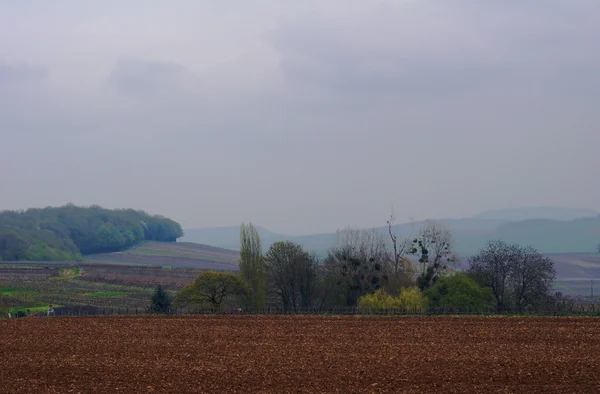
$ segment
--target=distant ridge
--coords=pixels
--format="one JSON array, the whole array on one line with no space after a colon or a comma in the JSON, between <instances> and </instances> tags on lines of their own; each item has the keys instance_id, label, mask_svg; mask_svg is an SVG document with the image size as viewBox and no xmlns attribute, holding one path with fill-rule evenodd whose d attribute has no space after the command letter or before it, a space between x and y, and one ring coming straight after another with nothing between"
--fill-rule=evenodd
<instances>
[{"instance_id":1,"label":"distant ridge","mask_svg":"<svg viewBox=\"0 0 600 394\"><path fill-rule=\"evenodd\" d=\"M492 219L514 221L518 221L534 219L545 219L566 221L584 218L595 217L600 215L598 211L591 209L568 208L562 207L537 207L527 208L523 208L501 209L485 211L472 217L474 219Z\"/></svg>"},{"instance_id":2,"label":"distant ridge","mask_svg":"<svg viewBox=\"0 0 600 394\"><path fill-rule=\"evenodd\" d=\"M483 212L470 218L456 219L435 219L435 221L444 225L451 231L455 240L455 251L460 254L467 255L475 253L490 240L497 239L534 246L543 253L594 253L600 240L600 217L597 211L592 209L579 209L555 207L535 207L533 208L501 209ZM186 229L182 241L201 243L239 251L239 226L214 228ZM261 227L257 227L265 250L275 241L286 240L297 242L309 250L321 254L325 254L336 240L336 233L316 234L300 236L294 236L276 233ZM397 235L402 238L418 231L424 222L419 222L399 224L393 227ZM383 226L374 229L387 234L387 227Z\"/></svg>"}]
</instances>

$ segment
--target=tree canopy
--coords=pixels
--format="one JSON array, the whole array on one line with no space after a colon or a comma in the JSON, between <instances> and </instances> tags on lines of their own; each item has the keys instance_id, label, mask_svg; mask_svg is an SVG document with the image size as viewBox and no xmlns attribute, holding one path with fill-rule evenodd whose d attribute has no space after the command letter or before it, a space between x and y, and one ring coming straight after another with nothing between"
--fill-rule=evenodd
<instances>
[{"instance_id":1,"label":"tree canopy","mask_svg":"<svg viewBox=\"0 0 600 394\"><path fill-rule=\"evenodd\" d=\"M499 312L510 310L523 311L525 307L540 307L547 303L551 297L552 286L556 273L553 260L539 253L534 247L509 244L503 241L490 241L487 246L476 255L469 259L469 274L482 285L491 288L496 300L496 308Z\"/></svg>"},{"instance_id":2,"label":"tree canopy","mask_svg":"<svg viewBox=\"0 0 600 394\"><path fill-rule=\"evenodd\" d=\"M28 260L32 261L59 260L80 260L82 255L88 254L121 251L146 240L173 242L184 234L181 227L177 222L167 218L132 209L109 210L98 206L80 207L70 204L60 207L50 207L20 211L4 211L0 213L0 259L6 261Z\"/></svg>"},{"instance_id":3,"label":"tree canopy","mask_svg":"<svg viewBox=\"0 0 600 394\"><path fill-rule=\"evenodd\" d=\"M268 283L286 311L291 310L296 311L298 307L308 307L312 306L315 292L318 280L318 262L315 257L310 255L304 251L301 245L288 241L278 241L271 245L265 257L265 261Z\"/></svg>"},{"instance_id":4,"label":"tree canopy","mask_svg":"<svg viewBox=\"0 0 600 394\"><path fill-rule=\"evenodd\" d=\"M232 301L236 305L238 300L236 298L245 296L249 290L245 282L236 274L226 272L208 271L197 276L193 282L182 289L177 295L174 302L178 306L209 306L213 308L218 308Z\"/></svg>"}]
</instances>

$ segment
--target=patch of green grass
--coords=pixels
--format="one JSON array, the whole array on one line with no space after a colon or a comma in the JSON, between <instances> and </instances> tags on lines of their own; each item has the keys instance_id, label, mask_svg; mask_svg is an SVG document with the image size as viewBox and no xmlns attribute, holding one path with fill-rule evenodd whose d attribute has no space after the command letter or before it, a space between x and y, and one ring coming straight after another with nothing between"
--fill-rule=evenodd
<instances>
[{"instance_id":1,"label":"patch of green grass","mask_svg":"<svg viewBox=\"0 0 600 394\"><path fill-rule=\"evenodd\" d=\"M29 294L33 294L37 291L30 289L8 288L0 288L0 295L7 296L15 296Z\"/></svg>"},{"instance_id":2,"label":"patch of green grass","mask_svg":"<svg viewBox=\"0 0 600 394\"><path fill-rule=\"evenodd\" d=\"M118 291L96 291L92 293L85 294L86 297L97 298L116 298L123 297L128 295L127 293Z\"/></svg>"}]
</instances>

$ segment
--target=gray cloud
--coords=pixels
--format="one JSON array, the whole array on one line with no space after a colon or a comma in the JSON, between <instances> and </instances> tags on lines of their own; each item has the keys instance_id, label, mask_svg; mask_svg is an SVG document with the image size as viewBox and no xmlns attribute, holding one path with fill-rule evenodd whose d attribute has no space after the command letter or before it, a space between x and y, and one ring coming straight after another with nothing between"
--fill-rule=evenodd
<instances>
[{"instance_id":1,"label":"gray cloud","mask_svg":"<svg viewBox=\"0 0 600 394\"><path fill-rule=\"evenodd\" d=\"M573 78L572 74L587 71L589 76L598 79L598 73L588 73L600 66L600 57L596 37L600 8L597 3L552 0L542 3L508 1L498 5L468 1L396 3L378 6L363 6L363 12L353 17L341 19L338 15L327 18L309 17L301 18L272 32L268 39L280 57L280 68L289 83L308 84L337 91L341 94L372 95L432 95L459 94L463 91L486 87L502 86L508 83L521 83L542 78Z\"/></svg>"},{"instance_id":2,"label":"gray cloud","mask_svg":"<svg viewBox=\"0 0 600 394\"><path fill-rule=\"evenodd\" d=\"M300 232L327 231L346 225L381 225L393 202L399 217L466 216L485 209L529 205L564 205L597 208L600 190L595 183L599 144L600 56L597 41L600 23L600 3L594 0L502 1L451 0L445 1L292 1L225 4L182 1L166 4L157 1L107 2L80 5L58 0L50 7L15 1L0 5L0 165L0 182L11 186L11 192L0 194L0 208L19 208L71 202L119 207L132 206L172 216L187 226L228 225L250 220L277 231Z\"/></svg>"},{"instance_id":3,"label":"gray cloud","mask_svg":"<svg viewBox=\"0 0 600 394\"><path fill-rule=\"evenodd\" d=\"M4 85L25 83L42 81L48 75L48 71L44 66L25 64L12 64L0 62L0 83Z\"/></svg>"},{"instance_id":4,"label":"gray cloud","mask_svg":"<svg viewBox=\"0 0 600 394\"><path fill-rule=\"evenodd\" d=\"M156 94L184 89L195 81L195 76L184 66L173 61L164 61L148 60L126 57L118 60L114 68L111 72L109 78L110 83L119 90L126 93L137 95L143 95Z\"/></svg>"}]
</instances>

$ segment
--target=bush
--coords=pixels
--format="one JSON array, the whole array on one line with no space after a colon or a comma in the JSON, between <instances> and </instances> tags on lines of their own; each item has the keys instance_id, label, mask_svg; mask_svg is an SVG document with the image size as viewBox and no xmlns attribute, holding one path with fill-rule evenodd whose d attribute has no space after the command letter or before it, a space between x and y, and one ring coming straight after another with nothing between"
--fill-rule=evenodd
<instances>
[{"instance_id":1,"label":"bush","mask_svg":"<svg viewBox=\"0 0 600 394\"><path fill-rule=\"evenodd\" d=\"M416 287L413 287L402 290L400 294L397 298L397 301L394 308L400 308L414 310L419 310L426 309L428 305L427 298L423 296L422 292Z\"/></svg>"},{"instance_id":2,"label":"bush","mask_svg":"<svg viewBox=\"0 0 600 394\"><path fill-rule=\"evenodd\" d=\"M494 306L496 301L490 288L482 287L467 275L463 273L457 273L450 276L442 277L429 289L425 293L432 307L456 310L483 311L490 311Z\"/></svg>"},{"instance_id":3,"label":"bush","mask_svg":"<svg viewBox=\"0 0 600 394\"><path fill-rule=\"evenodd\" d=\"M423 295L419 289L415 287L403 289L398 297L394 297L385 292L383 289L379 289L374 293L363 296L359 299L358 306L359 310L373 310L396 309L405 309L413 311L419 311L427 308L427 300Z\"/></svg>"}]
</instances>

